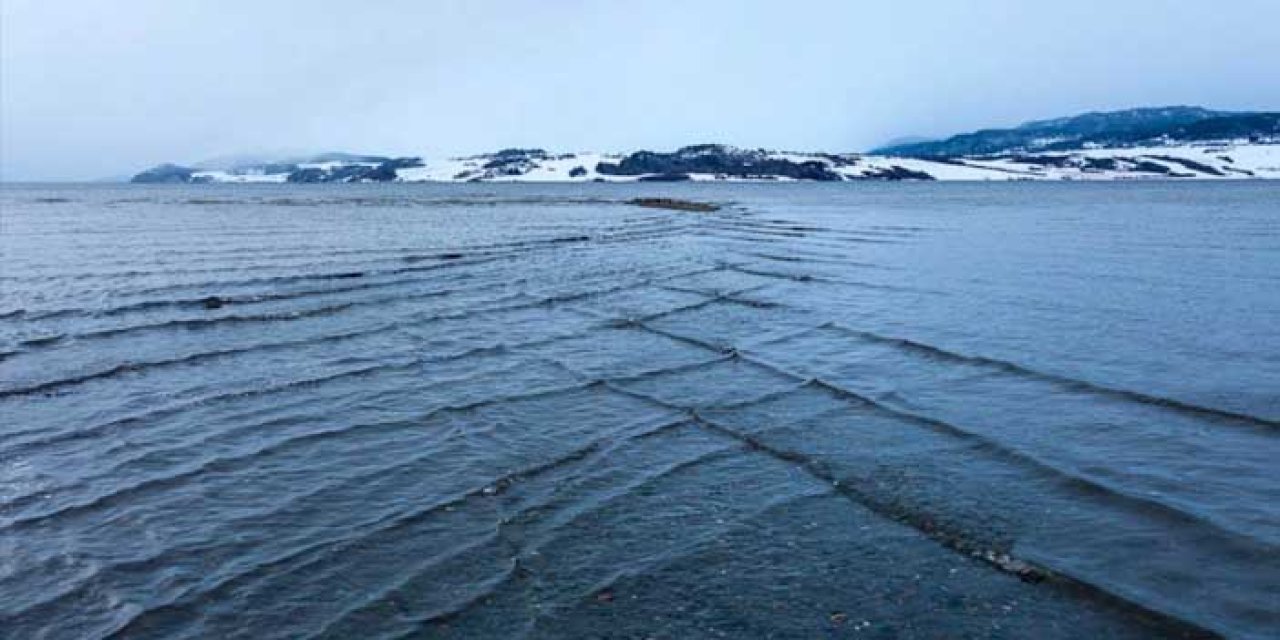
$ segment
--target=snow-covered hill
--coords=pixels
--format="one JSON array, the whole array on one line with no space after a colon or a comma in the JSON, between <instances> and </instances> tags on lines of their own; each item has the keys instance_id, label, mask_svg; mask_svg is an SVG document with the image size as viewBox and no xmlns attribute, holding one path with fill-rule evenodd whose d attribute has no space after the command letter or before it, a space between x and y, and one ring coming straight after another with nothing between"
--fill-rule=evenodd
<instances>
[{"instance_id":1,"label":"snow-covered hill","mask_svg":"<svg viewBox=\"0 0 1280 640\"><path fill-rule=\"evenodd\" d=\"M938 180L1122 180L1145 179L1280 179L1280 143L1224 142L1117 148L1099 148L1045 153L963 157L943 160L934 160L875 157L877 161L887 160L907 168L928 173Z\"/></svg>"},{"instance_id":2,"label":"snow-covered hill","mask_svg":"<svg viewBox=\"0 0 1280 640\"><path fill-rule=\"evenodd\" d=\"M1024 154L1074 150L1091 147L1137 147L1159 145L1200 143L1231 139L1260 140L1280 138L1280 112L1227 112L1189 106L1139 108L1105 112L1093 112L1062 118L1028 122L1012 128L982 130L955 135L946 139L893 144L873 151L880 154L926 158L941 158L1018 153Z\"/></svg>"},{"instance_id":3,"label":"snow-covered hill","mask_svg":"<svg viewBox=\"0 0 1280 640\"><path fill-rule=\"evenodd\" d=\"M136 182L216 183L351 182L501 182L766 181L938 180L949 181L1189 179L1280 179L1280 140L1266 142L1239 140L1112 148L1092 148L1065 151L926 159L879 155L776 152L740 149L721 145L696 145L668 153L639 152L631 154L576 153L557 154L535 149L511 149L492 154L450 159L394 158L362 156L316 161L264 163L217 170L162 165L134 177Z\"/></svg>"}]
</instances>

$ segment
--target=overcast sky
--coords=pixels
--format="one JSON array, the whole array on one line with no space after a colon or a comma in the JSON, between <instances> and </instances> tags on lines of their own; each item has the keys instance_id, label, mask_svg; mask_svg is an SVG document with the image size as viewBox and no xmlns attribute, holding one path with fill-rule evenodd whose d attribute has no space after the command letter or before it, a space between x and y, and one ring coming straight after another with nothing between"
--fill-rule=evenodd
<instances>
[{"instance_id":1,"label":"overcast sky","mask_svg":"<svg viewBox=\"0 0 1280 640\"><path fill-rule=\"evenodd\" d=\"M240 153L340 150L435 157L533 145L559 151L665 149L700 141L797 150L854 151L904 135L938 135L1084 111L1146 105L1194 104L1227 109L1280 109L1280 2L1273 0L1196 1L1166 0L916 0L912 2L699 0L381 0L374 2L311 0L0 0L0 177L7 180L90 179L129 174L162 161L188 162Z\"/></svg>"}]
</instances>

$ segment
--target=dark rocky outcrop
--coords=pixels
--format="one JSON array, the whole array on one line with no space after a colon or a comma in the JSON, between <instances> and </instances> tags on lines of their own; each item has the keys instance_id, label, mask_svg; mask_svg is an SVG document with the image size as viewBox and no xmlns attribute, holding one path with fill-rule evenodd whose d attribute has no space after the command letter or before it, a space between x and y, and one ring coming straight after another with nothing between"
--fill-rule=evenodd
<instances>
[{"instance_id":1,"label":"dark rocky outcrop","mask_svg":"<svg viewBox=\"0 0 1280 640\"><path fill-rule=\"evenodd\" d=\"M497 165L518 161L531 160L544 160L549 158L548 154L545 150L536 148L527 149L513 148L508 148L486 156L491 159L491 162Z\"/></svg>"},{"instance_id":2,"label":"dark rocky outcrop","mask_svg":"<svg viewBox=\"0 0 1280 640\"><path fill-rule=\"evenodd\" d=\"M629 176L668 176L697 173L749 179L785 177L799 180L838 181L842 179L827 163L819 161L794 162L789 160L771 157L763 151L738 149L721 145L705 144L685 147L671 153L640 151L625 157L616 163L600 162L595 169L602 175Z\"/></svg>"},{"instance_id":3,"label":"dark rocky outcrop","mask_svg":"<svg viewBox=\"0 0 1280 640\"><path fill-rule=\"evenodd\" d=\"M1204 174L1216 176L1225 176L1223 172L1211 166L1188 159L1170 156L1150 156L1153 158L1163 162L1176 164L1190 170Z\"/></svg>"},{"instance_id":4,"label":"dark rocky outcrop","mask_svg":"<svg viewBox=\"0 0 1280 640\"><path fill-rule=\"evenodd\" d=\"M572 178L585 177L588 173L586 168L581 166L577 166L570 170L568 175Z\"/></svg>"},{"instance_id":5,"label":"dark rocky outcrop","mask_svg":"<svg viewBox=\"0 0 1280 640\"><path fill-rule=\"evenodd\" d=\"M1067 168L1073 166L1073 160L1070 156L1062 155L1031 155L1027 156L1005 156L1003 157L1014 163L1038 166L1050 166L1060 168Z\"/></svg>"},{"instance_id":6,"label":"dark rocky outcrop","mask_svg":"<svg viewBox=\"0 0 1280 640\"><path fill-rule=\"evenodd\" d=\"M365 172L359 179L360 181L381 182L394 182L397 178L396 168L386 163L384 163Z\"/></svg>"},{"instance_id":7,"label":"dark rocky outcrop","mask_svg":"<svg viewBox=\"0 0 1280 640\"><path fill-rule=\"evenodd\" d=\"M1120 168L1116 160L1112 158L1100 158L1086 157L1082 159L1084 163L1083 168L1088 170L1105 171L1115 171Z\"/></svg>"},{"instance_id":8,"label":"dark rocky outcrop","mask_svg":"<svg viewBox=\"0 0 1280 640\"><path fill-rule=\"evenodd\" d=\"M194 182L193 177L194 170L190 168L166 163L144 171L132 177L131 182L142 184L181 184Z\"/></svg>"},{"instance_id":9,"label":"dark rocky outcrop","mask_svg":"<svg viewBox=\"0 0 1280 640\"><path fill-rule=\"evenodd\" d=\"M397 180L397 169L423 166L422 159L414 157L385 159L378 164L371 166L367 164L347 164L325 169L317 168L308 168L298 169L289 174L286 180L291 183L326 183L359 182L389 182Z\"/></svg>"},{"instance_id":10,"label":"dark rocky outcrop","mask_svg":"<svg viewBox=\"0 0 1280 640\"><path fill-rule=\"evenodd\" d=\"M894 165L889 168L876 170L868 172L863 175L863 179L895 181L913 180L922 181L932 181L936 179L933 176L925 172L913 170Z\"/></svg>"},{"instance_id":11,"label":"dark rocky outcrop","mask_svg":"<svg viewBox=\"0 0 1280 640\"><path fill-rule=\"evenodd\" d=\"M522 176L537 167L537 162L553 158L544 149L528 149L510 148L479 157L485 163L480 167L483 171L481 177L485 178Z\"/></svg>"},{"instance_id":12,"label":"dark rocky outcrop","mask_svg":"<svg viewBox=\"0 0 1280 640\"><path fill-rule=\"evenodd\" d=\"M1132 167L1131 171L1143 173L1147 173L1163 175L1173 175L1173 171L1166 165L1147 160L1128 158L1122 158L1121 160L1132 163Z\"/></svg>"},{"instance_id":13,"label":"dark rocky outcrop","mask_svg":"<svg viewBox=\"0 0 1280 640\"><path fill-rule=\"evenodd\" d=\"M289 174L286 180L291 183L316 183L329 182L330 171L318 168L306 168L304 169L299 169Z\"/></svg>"},{"instance_id":14,"label":"dark rocky outcrop","mask_svg":"<svg viewBox=\"0 0 1280 640\"><path fill-rule=\"evenodd\" d=\"M405 157L386 160L377 166L366 172L360 179L364 181L389 182L397 180L397 170L424 166L423 160L417 157Z\"/></svg>"}]
</instances>

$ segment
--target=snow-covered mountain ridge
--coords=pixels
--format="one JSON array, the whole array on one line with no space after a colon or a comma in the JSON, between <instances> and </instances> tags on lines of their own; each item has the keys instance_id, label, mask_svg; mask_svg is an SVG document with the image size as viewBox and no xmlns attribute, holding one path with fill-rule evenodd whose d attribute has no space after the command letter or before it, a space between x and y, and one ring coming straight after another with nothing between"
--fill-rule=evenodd
<instances>
[{"instance_id":1,"label":"snow-covered mountain ridge","mask_svg":"<svg viewBox=\"0 0 1280 640\"><path fill-rule=\"evenodd\" d=\"M134 176L133 182L167 183L500 182L775 181L941 180L953 181L1184 179L1280 179L1280 140L1259 140L1255 138L1128 147L1089 148L1047 152L998 154L939 158L916 158L890 155L807 153L749 150L721 145L696 145L668 153L642 151L630 154L584 153L551 153L538 149L510 149L491 154L435 160L428 157L395 158L357 155L347 159L321 158L317 161L260 163L223 169L205 169L163 165Z\"/></svg>"},{"instance_id":2,"label":"snow-covered mountain ridge","mask_svg":"<svg viewBox=\"0 0 1280 640\"><path fill-rule=\"evenodd\" d=\"M1094 148L1161 146L1176 144L1209 143L1226 140L1274 140L1280 138L1280 112L1228 112L1188 106L1167 106L1087 113L1069 117L1029 122L1012 128L981 130L957 135L941 140L911 142L883 147L872 152L888 155L929 158L1006 154L1024 154Z\"/></svg>"},{"instance_id":3,"label":"snow-covered mountain ridge","mask_svg":"<svg viewBox=\"0 0 1280 640\"><path fill-rule=\"evenodd\" d=\"M148 183L284 182L299 183L370 182L521 182L742 181L969 180L1263 179L1280 178L1280 112L1226 112L1186 106L1170 106L1087 113L1065 118L1029 122L1010 129L987 129L939 140L906 143L869 153L796 153L708 144L687 146L670 153L643 151L625 154L589 153L551 153L541 149L513 149L462 158L391 157L330 153L307 158L196 164L190 168L167 164L139 173L132 181Z\"/></svg>"}]
</instances>

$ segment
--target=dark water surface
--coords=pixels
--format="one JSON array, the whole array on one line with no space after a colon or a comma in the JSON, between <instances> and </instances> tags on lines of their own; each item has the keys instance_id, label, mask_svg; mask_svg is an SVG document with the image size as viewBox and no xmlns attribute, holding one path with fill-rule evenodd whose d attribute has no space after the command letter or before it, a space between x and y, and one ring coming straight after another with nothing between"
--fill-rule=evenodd
<instances>
[{"instance_id":1,"label":"dark water surface","mask_svg":"<svg viewBox=\"0 0 1280 640\"><path fill-rule=\"evenodd\" d=\"M1077 185L679 185L267 187L7 186L0 194L0 638L597 637L1276 637L1280 612L1280 187L1261 183ZM667 195L731 204L714 215L648 210L616 204L634 195Z\"/></svg>"}]
</instances>

